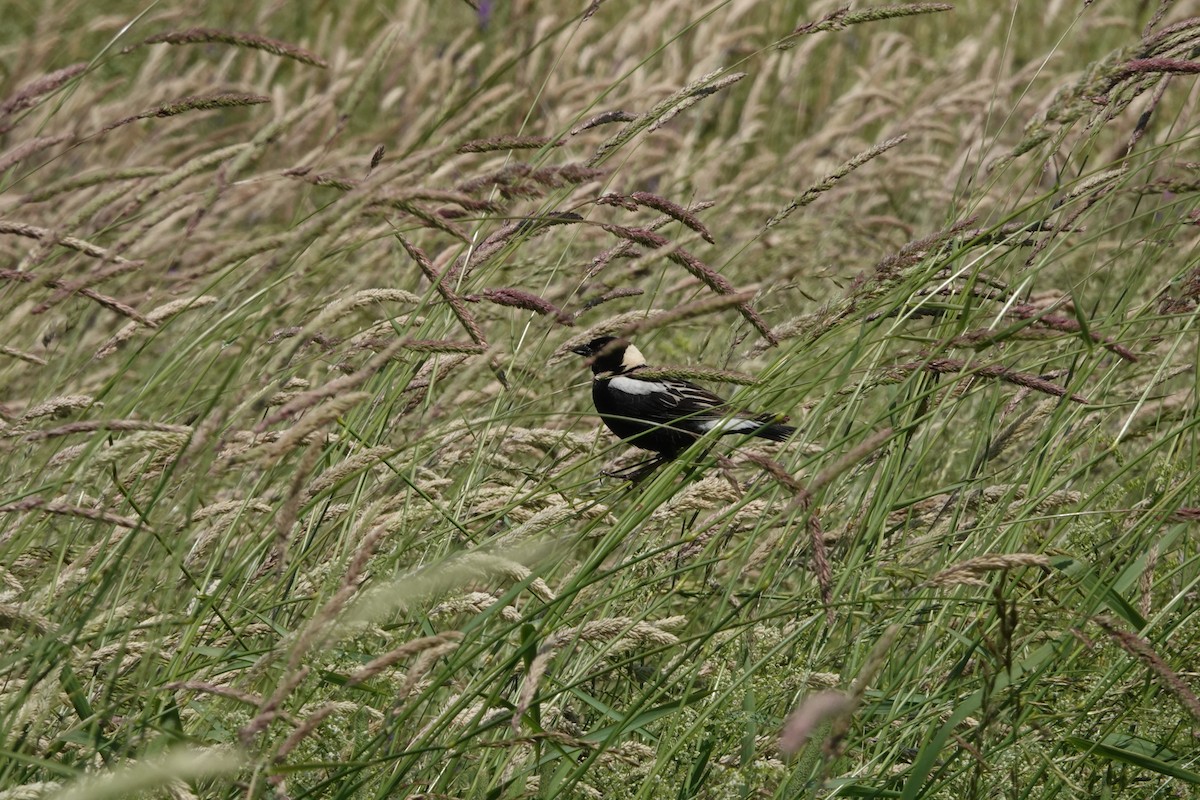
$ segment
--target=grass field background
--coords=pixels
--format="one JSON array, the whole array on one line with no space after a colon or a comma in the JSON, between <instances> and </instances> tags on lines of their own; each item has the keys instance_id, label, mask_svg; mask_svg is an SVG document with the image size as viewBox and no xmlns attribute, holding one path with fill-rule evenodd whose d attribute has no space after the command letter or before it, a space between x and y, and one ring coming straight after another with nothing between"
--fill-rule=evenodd
<instances>
[{"instance_id":1,"label":"grass field background","mask_svg":"<svg viewBox=\"0 0 1200 800\"><path fill-rule=\"evenodd\" d=\"M1200 575L1197 380L1200 3L1144 1L866 5L718 2L89 3L0 3L0 728L0 798L161 796L330 798L1189 797L1200 796ZM792 442L706 441L635 487L606 474L637 459L593 415L586 368L568 347L599 333L629 334L654 363L798 425Z\"/></svg>"}]
</instances>

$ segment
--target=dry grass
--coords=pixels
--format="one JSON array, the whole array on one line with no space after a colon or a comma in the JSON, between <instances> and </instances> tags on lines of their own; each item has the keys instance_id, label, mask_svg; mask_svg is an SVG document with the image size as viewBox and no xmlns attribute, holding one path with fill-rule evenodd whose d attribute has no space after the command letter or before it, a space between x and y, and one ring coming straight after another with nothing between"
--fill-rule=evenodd
<instances>
[{"instance_id":1,"label":"dry grass","mask_svg":"<svg viewBox=\"0 0 1200 800\"><path fill-rule=\"evenodd\" d=\"M0 35L0 587L0 797L120 795L151 787L178 797L782 797L893 793L903 796L1158 796L1195 790L1197 512L1195 322L1200 298L1195 147L1200 9L1194 2L991 6L810 4L803 16L766 0L548 5L523 2L320 7L162 3L139 12L50 0ZM609 332L634 336L662 374L719 382L740 403L789 415L802 432L789 445L706 443L633 488L602 474L628 451L599 429L572 345ZM1095 646L1096 625L1117 647Z\"/></svg>"}]
</instances>

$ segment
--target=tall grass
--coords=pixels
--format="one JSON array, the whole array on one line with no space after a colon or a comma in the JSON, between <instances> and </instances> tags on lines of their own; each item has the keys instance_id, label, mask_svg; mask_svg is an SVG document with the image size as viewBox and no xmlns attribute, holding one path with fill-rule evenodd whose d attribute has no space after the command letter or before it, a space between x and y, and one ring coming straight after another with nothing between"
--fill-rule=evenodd
<instances>
[{"instance_id":1,"label":"tall grass","mask_svg":"<svg viewBox=\"0 0 1200 800\"><path fill-rule=\"evenodd\" d=\"M1198 792L1197 457L1196 50L1200 11L1193 2L852 7L813 2L801 16L774 2L531 4L150 5L52 0L0 32L0 464L0 796L347 797L1182 797ZM745 406L789 415L801 431L791 443L704 442L635 486L608 475L637 457L599 427L572 343L613 330L632 334L658 367L716 382Z\"/></svg>"}]
</instances>

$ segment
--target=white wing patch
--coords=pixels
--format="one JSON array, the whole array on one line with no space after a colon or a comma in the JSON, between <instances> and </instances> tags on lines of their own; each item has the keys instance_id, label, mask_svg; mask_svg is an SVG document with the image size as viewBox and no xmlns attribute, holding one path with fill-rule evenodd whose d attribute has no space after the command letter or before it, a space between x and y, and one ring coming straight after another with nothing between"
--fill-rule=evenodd
<instances>
[{"instance_id":1,"label":"white wing patch","mask_svg":"<svg viewBox=\"0 0 1200 800\"><path fill-rule=\"evenodd\" d=\"M696 427L705 432L716 430L722 434L753 431L763 427L763 423L755 420L734 417L729 419L697 421Z\"/></svg>"},{"instance_id":2,"label":"white wing patch","mask_svg":"<svg viewBox=\"0 0 1200 800\"><path fill-rule=\"evenodd\" d=\"M617 376L609 379L609 385L613 390L630 395L648 395L656 393L666 393L670 391L667 385L659 382L640 380L623 376Z\"/></svg>"}]
</instances>

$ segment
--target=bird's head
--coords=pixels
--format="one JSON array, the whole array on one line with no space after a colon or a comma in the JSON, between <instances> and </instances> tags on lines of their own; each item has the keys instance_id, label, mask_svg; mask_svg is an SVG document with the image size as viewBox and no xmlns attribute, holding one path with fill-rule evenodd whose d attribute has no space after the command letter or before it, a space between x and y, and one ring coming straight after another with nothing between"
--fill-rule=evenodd
<instances>
[{"instance_id":1,"label":"bird's head","mask_svg":"<svg viewBox=\"0 0 1200 800\"><path fill-rule=\"evenodd\" d=\"M572 348L572 352L588 358L593 373L598 375L604 373L619 374L645 364L646 362L640 351L626 339L609 336L601 336L581 345Z\"/></svg>"}]
</instances>

